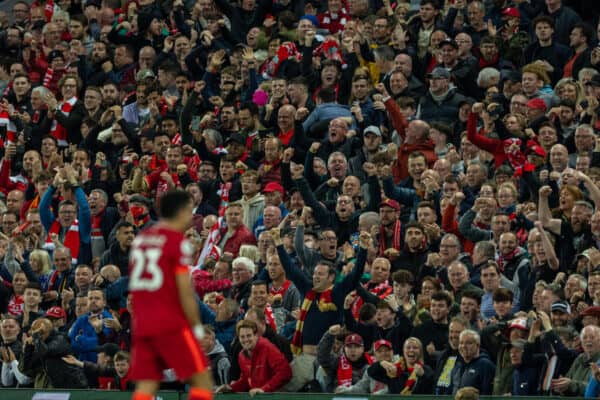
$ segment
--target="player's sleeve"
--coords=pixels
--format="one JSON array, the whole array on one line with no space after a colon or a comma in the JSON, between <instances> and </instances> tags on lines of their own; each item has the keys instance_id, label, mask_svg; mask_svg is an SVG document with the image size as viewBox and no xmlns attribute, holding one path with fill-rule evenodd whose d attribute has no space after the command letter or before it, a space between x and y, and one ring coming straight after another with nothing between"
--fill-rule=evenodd
<instances>
[{"instance_id":1,"label":"player's sleeve","mask_svg":"<svg viewBox=\"0 0 600 400\"><path fill-rule=\"evenodd\" d=\"M174 272L177 274L183 273L188 274L190 273L190 267L192 264L192 258L194 250L191 243L185 238L177 242L173 246L169 246L168 249L172 247L173 254L173 258L176 262L174 268L175 268Z\"/></svg>"}]
</instances>

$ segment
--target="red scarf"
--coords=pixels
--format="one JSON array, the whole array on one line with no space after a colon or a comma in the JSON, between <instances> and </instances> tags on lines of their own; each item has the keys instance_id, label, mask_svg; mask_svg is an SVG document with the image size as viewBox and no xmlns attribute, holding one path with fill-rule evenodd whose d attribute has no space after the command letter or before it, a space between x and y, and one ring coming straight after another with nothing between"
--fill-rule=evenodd
<instances>
[{"instance_id":1,"label":"red scarf","mask_svg":"<svg viewBox=\"0 0 600 400\"><path fill-rule=\"evenodd\" d=\"M297 355L302 353L302 332L304 327L304 323L312 304L316 297L317 293L312 289L306 294L302 304L300 314L296 326L292 341L292 352ZM338 310L336 305L332 301L332 286L326 290L320 293L319 292L318 306L319 312L337 312Z\"/></svg>"},{"instance_id":2,"label":"red scarf","mask_svg":"<svg viewBox=\"0 0 600 400\"><path fill-rule=\"evenodd\" d=\"M23 297L20 295L12 295L8 305L8 314L13 315L11 316L17 317L23 314L24 310L24 304Z\"/></svg>"},{"instance_id":3,"label":"red scarf","mask_svg":"<svg viewBox=\"0 0 600 400\"><path fill-rule=\"evenodd\" d=\"M17 129L15 124L10 119L10 117L7 111L0 111L0 126L6 126L6 135L4 140L0 139L3 148L4 144L16 143L16 135Z\"/></svg>"},{"instance_id":4,"label":"red scarf","mask_svg":"<svg viewBox=\"0 0 600 400\"><path fill-rule=\"evenodd\" d=\"M395 223L392 244L392 248L397 249L395 250L401 251L401 223L399 219ZM386 234L385 229L382 224L380 228L379 252L379 256L383 256L386 249Z\"/></svg>"},{"instance_id":5,"label":"red scarf","mask_svg":"<svg viewBox=\"0 0 600 400\"><path fill-rule=\"evenodd\" d=\"M363 286L371 293L382 299L382 300L393 292L393 287L389 285L390 284L386 281L376 285L372 283L368 282ZM360 309L364 303L364 300L360 297L358 295L351 307L352 315L353 313L354 318L358 320L359 313Z\"/></svg>"},{"instance_id":6,"label":"red scarf","mask_svg":"<svg viewBox=\"0 0 600 400\"><path fill-rule=\"evenodd\" d=\"M498 62L499 58L499 54L500 53L496 54L492 60L488 61L486 61L482 56L479 60L479 70L480 70L487 67L491 67L495 66Z\"/></svg>"},{"instance_id":7,"label":"red scarf","mask_svg":"<svg viewBox=\"0 0 600 400\"><path fill-rule=\"evenodd\" d=\"M515 258L514 257L518 255L520 251L519 247L516 247L510 254L505 256L501 253L500 254L497 260L497 263L499 268L501 272L504 272L506 262L508 262Z\"/></svg>"},{"instance_id":8,"label":"red scarf","mask_svg":"<svg viewBox=\"0 0 600 400\"><path fill-rule=\"evenodd\" d=\"M267 304L264 310L265 318L267 324L271 326L272 329L276 332L277 332L277 327L275 321L274 314L273 316L273 311L270 304L267 303Z\"/></svg>"},{"instance_id":9,"label":"red scarf","mask_svg":"<svg viewBox=\"0 0 600 400\"><path fill-rule=\"evenodd\" d=\"M63 243L65 247L69 248L71 252L72 262L74 264L76 264L80 246L80 240L78 222L76 219L75 221L68 229L65 235ZM58 235L60 234L61 226L57 219L52 224L49 231L47 236L46 241L43 247L46 250L51 251L55 251L55 246L51 239L51 234L54 233Z\"/></svg>"},{"instance_id":10,"label":"red scarf","mask_svg":"<svg viewBox=\"0 0 600 400\"><path fill-rule=\"evenodd\" d=\"M291 281L286 279L283 283L281 287L282 288L275 288L272 284L271 286L269 290L269 291L272 296L281 295L282 299L291 285Z\"/></svg>"},{"instance_id":11,"label":"red scarf","mask_svg":"<svg viewBox=\"0 0 600 400\"><path fill-rule=\"evenodd\" d=\"M337 373L337 383L339 387L348 387L352 386L352 373L353 371L351 362L347 358L343 352L339 358ZM369 354L365 352L364 355L369 365L373 364L373 358Z\"/></svg>"},{"instance_id":12,"label":"red scarf","mask_svg":"<svg viewBox=\"0 0 600 400\"><path fill-rule=\"evenodd\" d=\"M57 139L58 145L61 147L65 147L68 145L67 138L67 133L65 128L57 122L56 117L52 122L50 133L53 137ZM73 107L79 99L75 96L70 99L59 103L60 111L68 117Z\"/></svg>"},{"instance_id":13,"label":"red scarf","mask_svg":"<svg viewBox=\"0 0 600 400\"><path fill-rule=\"evenodd\" d=\"M220 188L218 192L220 196L220 201L219 208L218 212L220 217L223 217L225 214L225 210L227 209L229 202L229 196L233 185L232 182L226 182L220 184Z\"/></svg>"}]
</instances>

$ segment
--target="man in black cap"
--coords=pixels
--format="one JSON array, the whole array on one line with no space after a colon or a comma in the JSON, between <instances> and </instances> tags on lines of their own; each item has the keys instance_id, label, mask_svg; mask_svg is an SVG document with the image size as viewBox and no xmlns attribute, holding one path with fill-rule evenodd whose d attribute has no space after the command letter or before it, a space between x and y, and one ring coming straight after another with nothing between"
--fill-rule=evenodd
<instances>
[{"instance_id":1,"label":"man in black cap","mask_svg":"<svg viewBox=\"0 0 600 400\"><path fill-rule=\"evenodd\" d=\"M418 107L418 113L417 117L427 122L435 121L449 123L456 121L460 104L466 101L466 97L461 94L456 87L450 87L450 82L451 74L445 67L436 67L427 77L429 81L429 91L422 97ZM444 47L452 47L448 45Z\"/></svg>"},{"instance_id":2,"label":"man in black cap","mask_svg":"<svg viewBox=\"0 0 600 400\"><path fill-rule=\"evenodd\" d=\"M560 327L567 327L571 322L571 309L569 304L565 301L560 301L554 302L551 306L551 320L553 328Z\"/></svg>"},{"instance_id":3,"label":"man in black cap","mask_svg":"<svg viewBox=\"0 0 600 400\"><path fill-rule=\"evenodd\" d=\"M476 81L477 75L475 68L470 64L463 60L460 60L458 56L458 44L452 39L447 39L440 42L438 48L439 46L442 62L437 66L445 68L449 71L453 81L460 93L473 98L480 98L480 90L477 85Z\"/></svg>"}]
</instances>

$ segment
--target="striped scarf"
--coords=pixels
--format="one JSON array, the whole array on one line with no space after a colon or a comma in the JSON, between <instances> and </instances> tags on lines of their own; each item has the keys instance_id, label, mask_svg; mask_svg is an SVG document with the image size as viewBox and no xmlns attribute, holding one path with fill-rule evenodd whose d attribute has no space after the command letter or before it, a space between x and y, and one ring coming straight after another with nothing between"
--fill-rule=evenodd
<instances>
[{"instance_id":1,"label":"striped scarf","mask_svg":"<svg viewBox=\"0 0 600 400\"><path fill-rule=\"evenodd\" d=\"M401 251L401 223L399 219L395 222L392 243L392 248L397 249L395 250ZM386 233L383 224L380 228L379 252L379 256L383 256L386 249Z\"/></svg>"},{"instance_id":2,"label":"striped scarf","mask_svg":"<svg viewBox=\"0 0 600 400\"><path fill-rule=\"evenodd\" d=\"M63 244L66 247L70 249L71 253L72 260L72 264L76 264L80 246L80 240L78 222L76 219L73 224L69 227L65 234ZM54 234L60 235L61 226L57 219L52 224L50 228L43 248L48 251L55 251L55 246L51 238L51 234L56 233Z\"/></svg>"},{"instance_id":3,"label":"striped scarf","mask_svg":"<svg viewBox=\"0 0 600 400\"><path fill-rule=\"evenodd\" d=\"M276 332L277 332L277 328L271 305L267 303L267 304L264 310L265 318L267 324Z\"/></svg>"},{"instance_id":4,"label":"striped scarf","mask_svg":"<svg viewBox=\"0 0 600 400\"><path fill-rule=\"evenodd\" d=\"M298 321L297 322L291 345L293 354L298 355L302 353L302 333L304 326L304 322L315 298L318 293L311 289L309 292L307 292L303 301ZM320 293L319 292L318 306L319 312L328 312L337 311L337 306L332 301L332 291L333 285L326 290Z\"/></svg>"},{"instance_id":5,"label":"striped scarf","mask_svg":"<svg viewBox=\"0 0 600 400\"><path fill-rule=\"evenodd\" d=\"M217 261L220 259L220 250L218 245L221 240L223 234L226 230L224 217L219 217L217 221L211 228L200 255L197 264L196 268L202 268L207 257L212 258Z\"/></svg>"},{"instance_id":6,"label":"striped scarf","mask_svg":"<svg viewBox=\"0 0 600 400\"><path fill-rule=\"evenodd\" d=\"M343 352L339 358L337 373L337 383L338 387L344 387L346 388L352 386L352 373L353 371L352 364L347 358ZM365 352L364 356L369 366L373 363L373 358L369 354Z\"/></svg>"},{"instance_id":7,"label":"striped scarf","mask_svg":"<svg viewBox=\"0 0 600 400\"><path fill-rule=\"evenodd\" d=\"M418 379L414 367L406 367L405 361L402 356L396 365L397 369L397 376L400 376L402 374L407 373L408 377L406 381L403 390L399 393L402 395L408 395L412 394L412 391ZM423 362L417 362L416 364L423 367Z\"/></svg>"},{"instance_id":8,"label":"striped scarf","mask_svg":"<svg viewBox=\"0 0 600 400\"><path fill-rule=\"evenodd\" d=\"M58 145L61 147L65 147L68 145L67 138L67 134L66 130L55 118L52 122L52 125L50 131L50 135L57 139ZM64 115L68 117L73 107L79 99L75 96L70 99L66 101L61 102L59 105L60 110Z\"/></svg>"},{"instance_id":9,"label":"striped scarf","mask_svg":"<svg viewBox=\"0 0 600 400\"><path fill-rule=\"evenodd\" d=\"M3 141L3 139L0 139L2 143L0 147L4 147L4 145L12 143L16 143L16 138L17 130L16 126L13 121L11 121L8 111L0 111L0 127L4 126L6 129L6 134Z\"/></svg>"},{"instance_id":10,"label":"striped scarf","mask_svg":"<svg viewBox=\"0 0 600 400\"><path fill-rule=\"evenodd\" d=\"M218 216L223 217L224 215L229 203L230 192L233 186L233 182L226 182L220 184L220 188L218 193L220 197L220 202L218 212Z\"/></svg>"},{"instance_id":11,"label":"striped scarf","mask_svg":"<svg viewBox=\"0 0 600 400\"><path fill-rule=\"evenodd\" d=\"M385 281L376 285L371 282L367 282L364 286L369 292L375 295L382 300L393 292L393 287L387 282L389 281ZM351 307L352 315L353 313L354 318L358 320L359 313L360 309L364 303L364 301L361 297L357 296Z\"/></svg>"}]
</instances>

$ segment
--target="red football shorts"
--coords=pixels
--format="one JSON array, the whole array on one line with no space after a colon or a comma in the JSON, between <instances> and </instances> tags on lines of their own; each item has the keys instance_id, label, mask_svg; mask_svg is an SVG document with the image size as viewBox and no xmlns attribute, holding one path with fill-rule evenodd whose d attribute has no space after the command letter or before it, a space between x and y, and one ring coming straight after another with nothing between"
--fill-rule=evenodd
<instances>
[{"instance_id":1,"label":"red football shorts","mask_svg":"<svg viewBox=\"0 0 600 400\"><path fill-rule=\"evenodd\" d=\"M208 365L206 357L197 340L189 328L179 331L175 331L167 335L139 337L133 337L131 360L131 380L148 380L161 381L163 377L163 370L173 368L178 379L186 380L196 373L204 372Z\"/></svg>"}]
</instances>

